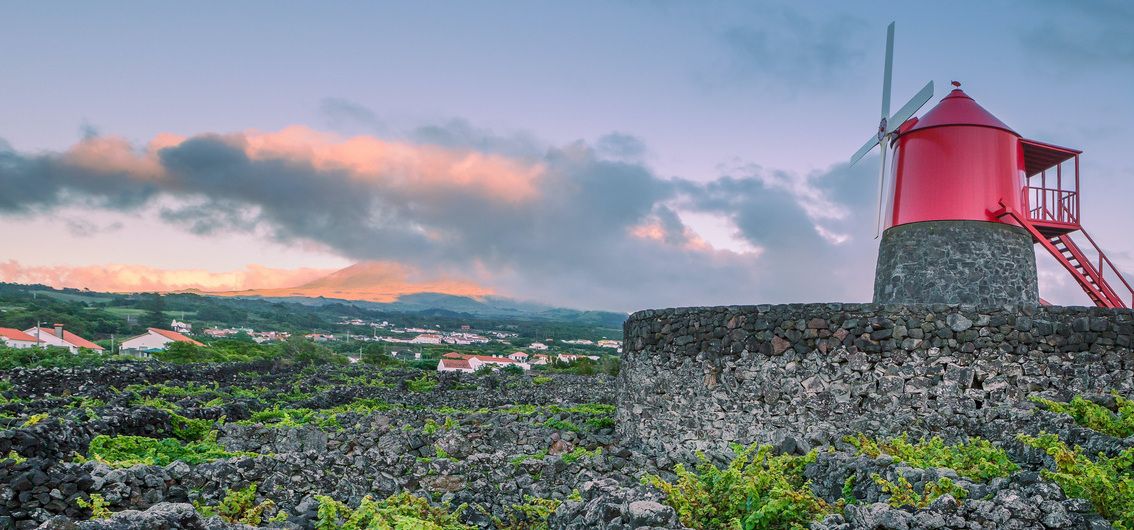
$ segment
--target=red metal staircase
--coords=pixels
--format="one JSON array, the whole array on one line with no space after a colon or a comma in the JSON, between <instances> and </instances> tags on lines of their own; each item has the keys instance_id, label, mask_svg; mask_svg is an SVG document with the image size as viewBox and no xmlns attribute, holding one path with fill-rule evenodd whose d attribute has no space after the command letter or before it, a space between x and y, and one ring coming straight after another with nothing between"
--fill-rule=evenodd
<instances>
[{"instance_id":1,"label":"red metal staircase","mask_svg":"<svg viewBox=\"0 0 1134 530\"><path fill-rule=\"evenodd\" d=\"M1034 241L1042 245L1075 279L1096 306L1111 308L1124 308L1129 307L1103 274L1108 266L1112 271L1112 275L1120 281L1128 300L1134 305L1134 290L1105 254L1085 231L1081 230L1097 253L1099 262L1097 267L1088 259L1082 250L1067 233L1047 235L1034 223L1011 209L1006 208L997 213L1001 217L1010 217L1031 233Z\"/></svg>"},{"instance_id":2,"label":"red metal staircase","mask_svg":"<svg viewBox=\"0 0 1134 530\"><path fill-rule=\"evenodd\" d=\"M1134 306L1134 290L1094 240L1079 223L1078 158L1080 151L1022 139L1028 184L1023 191L1024 204L1028 206L1026 216L1001 203L1001 209L993 214L1004 221L1007 217L1030 232L1035 242L1041 245L1071 274L1093 302L1099 307L1122 308ZM1071 237L1071 232L1080 232L1098 257L1094 262ZM1074 180L1064 183L1062 163L1074 158ZM1047 172L1055 168L1054 182L1049 182Z\"/></svg>"}]
</instances>

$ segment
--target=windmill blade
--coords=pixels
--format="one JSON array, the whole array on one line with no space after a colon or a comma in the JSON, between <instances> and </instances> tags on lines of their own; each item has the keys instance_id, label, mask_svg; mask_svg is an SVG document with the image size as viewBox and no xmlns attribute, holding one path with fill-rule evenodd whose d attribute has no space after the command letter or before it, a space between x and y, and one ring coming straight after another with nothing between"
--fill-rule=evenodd
<instances>
[{"instance_id":1,"label":"windmill blade","mask_svg":"<svg viewBox=\"0 0 1134 530\"><path fill-rule=\"evenodd\" d=\"M892 21L887 30L887 36L882 98L881 118L885 120L890 116L891 83L893 60L893 53L895 30L895 23Z\"/></svg>"},{"instance_id":2,"label":"windmill blade","mask_svg":"<svg viewBox=\"0 0 1134 530\"><path fill-rule=\"evenodd\" d=\"M877 239L880 235L882 230L884 201L886 178L886 165L888 150L887 144L881 144L881 166L879 180L879 194L877 207L876 233L874 238Z\"/></svg>"},{"instance_id":3,"label":"windmill blade","mask_svg":"<svg viewBox=\"0 0 1134 530\"><path fill-rule=\"evenodd\" d=\"M879 144L879 139L875 136L869 140L851 157L850 162L851 165L856 164L855 163L867 154L874 146Z\"/></svg>"},{"instance_id":4,"label":"windmill blade","mask_svg":"<svg viewBox=\"0 0 1134 530\"><path fill-rule=\"evenodd\" d=\"M933 96L934 90L934 86L933 81L930 81L902 107L892 116L888 122L885 134L889 134L895 131L907 120L915 113Z\"/></svg>"}]
</instances>

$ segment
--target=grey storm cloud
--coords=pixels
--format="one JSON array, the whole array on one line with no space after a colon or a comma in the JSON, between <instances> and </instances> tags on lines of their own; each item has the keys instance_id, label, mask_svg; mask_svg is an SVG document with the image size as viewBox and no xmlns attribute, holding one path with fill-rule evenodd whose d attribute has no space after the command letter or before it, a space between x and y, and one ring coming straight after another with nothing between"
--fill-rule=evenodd
<instances>
[{"instance_id":1,"label":"grey storm cloud","mask_svg":"<svg viewBox=\"0 0 1134 530\"><path fill-rule=\"evenodd\" d=\"M761 7L760 24L731 26L720 33L720 40L730 54L731 60L727 65L730 75L743 79L760 78L773 78L778 81L789 80L798 85L816 85L825 83L856 66L865 56L862 36L868 27L864 20L844 15L839 15L824 19L815 19L801 15L788 6L771 9Z\"/></svg>"},{"instance_id":2,"label":"grey storm cloud","mask_svg":"<svg viewBox=\"0 0 1134 530\"><path fill-rule=\"evenodd\" d=\"M1126 0L1097 0L1089 2L1063 2L1046 0L1036 3L1044 6L1052 15L1037 25L1023 28L1019 31L1019 41L1025 52L1033 58L1035 65L1049 71L1055 66L1055 70L1075 71L1098 67L1127 68L1134 66L1134 41L1131 37L1129 28L1134 27L1134 5Z\"/></svg>"},{"instance_id":3,"label":"grey storm cloud","mask_svg":"<svg viewBox=\"0 0 1134 530\"><path fill-rule=\"evenodd\" d=\"M450 148L509 153L543 168L538 194L533 200L510 202L455 187L416 193L289 158L249 157L241 135L200 135L157 151L156 162L163 176L155 179L133 170L78 164L66 153L21 154L0 143L0 189L38 189L33 198L0 193L0 215L44 215L62 206L78 204L114 210L135 210L159 203L163 221L200 234L254 230L284 244L313 241L355 260L394 259L428 272L470 272L507 295L572 306L629 310L643 306L775 302L799 300L862 300L869 297L872 246L863 244L835 245L819 236L814 220L795 193L767 185L757 169L707 182L661 178L643 164L610 155L610 142L632 152L641 151L639 140L624 134L600 141L601 149L582 142L559 146L541 146L528 136L497 137L458 121L446 126L419 129L414 140ZM689 237L679 211L715 214L734 221L742 238L765 250L759 254L688 250ZM874 184L869 164L855 169L840 165L806 179L820 191L854 201L862 200ZM842 202L851 213L837 223L860 228L873 214L872 205ZM633 229L652 222L665 234L662 242L633 236Z\"/></svg>"}]
</instances>

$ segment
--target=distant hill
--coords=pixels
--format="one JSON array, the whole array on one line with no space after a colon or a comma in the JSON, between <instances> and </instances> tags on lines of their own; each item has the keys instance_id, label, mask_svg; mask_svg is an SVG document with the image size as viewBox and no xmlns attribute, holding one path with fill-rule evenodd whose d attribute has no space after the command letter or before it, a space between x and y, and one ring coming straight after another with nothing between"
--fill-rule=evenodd
<instances>
[{"instance_id":1,"label":"distant hill","mask_svg":"<svg viewBox=\"0 0 1134 530\"><path fill-rule=\"evenodd\" d=\"M449 317L465 316L506 320L540 320L597 326L607 328L620 328L627 315L623 313L600 311L590 311L560 308L494 296L490 296L480 299L437 293L417 293L400 296L396 301L387 303L320 297L303 297L299 296L273 297L241 295L226 295L226 297L245 299L263 299L312 306L339 305L350 305L364 309L388 313L408 313ZM200 293L206 296L210 293Z\"/></svg>"},{"instance_id":2,"label":"distant hill","mask_svg":"<svg viewBox=\"0 0 1134 530\"><path fill-rule=\"evenodd\" d=\"M493 295L490 290L469 282L454 280L437 280L426 282L410 282L402 275L381 263L361 262L294 288L262 289L220 292L196 292L203 295L250 299L268 299L309 305L346 304L367 309L386 312L433 314L440 316L467 316L491 318L531 320L535 319L619 328L627 315L623 313L566 309L530 302L524 302Z\"/></svg>"}]
</instances>

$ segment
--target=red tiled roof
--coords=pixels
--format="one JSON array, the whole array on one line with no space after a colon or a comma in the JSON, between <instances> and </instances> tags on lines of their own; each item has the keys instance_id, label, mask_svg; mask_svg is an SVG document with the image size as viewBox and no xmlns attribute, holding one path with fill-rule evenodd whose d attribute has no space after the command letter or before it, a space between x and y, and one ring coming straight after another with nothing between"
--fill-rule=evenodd
<instances>
[{"instance_id":1,"label":"red tiled roof","mask_svg":"<svg viewBox=\"0 0 1134 530\"><path fill-rule=\"evenodd\" d=\"M66 342L80 348L84 348L97 351L102 351L104 348L90 341L64 329L62 339ZM41 335L54 335L54 329L43 327L39 328Z\"/></svg>"},{"instance_id":2,"label":"red tiled roof","mask_svg":"<svg viewBox=\"0 0 1134 530\"><path fill-rule=\"evenodd\" d=\"M168 330L157 328L148 328L148 331L155 333L174 341L179 342L184 342L199 346L203 346L205 345L180 333Z\"/></svg>"},{"instance_id":3,"label":"red tiled roof","mask_svg":"<svg viewBox=\"0 0 1134 530\"><path fill-rule=\"evenodd\" d=\"M471 366L468 360L464 359L459 359L443 358L440 362L443 367L450 368L471 369Z\"/></svg>"},{"instance_id":4,"label":"red tiled roof","mask_svg":"<svg viewBox=\"0 0 1134 530\"><path fill-rule=\"evenodd\" d=\"M0 328L0 336L12 340L31 342L37 342L35 337L16 329L10 328Z\"/></svg>"}]
</instances>

